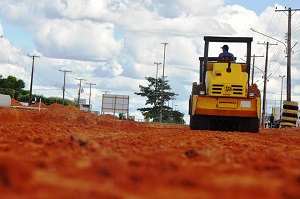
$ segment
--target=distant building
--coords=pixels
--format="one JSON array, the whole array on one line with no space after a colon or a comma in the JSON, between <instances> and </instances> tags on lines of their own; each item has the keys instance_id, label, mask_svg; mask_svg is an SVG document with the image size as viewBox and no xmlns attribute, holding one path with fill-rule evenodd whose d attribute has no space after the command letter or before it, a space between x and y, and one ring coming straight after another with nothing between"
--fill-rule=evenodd
<instances>
[{"instance_id":1,"label":"distant building","mask_svg":"<svg viewBox=\"0 0 300 199\"><path fill-rule=\"evenodd\" d=\"M88 110L92 111L92 103L89 107L89 104L80 104L80 110L85 111L90 111Z\"/></svg>"}]
</instances>

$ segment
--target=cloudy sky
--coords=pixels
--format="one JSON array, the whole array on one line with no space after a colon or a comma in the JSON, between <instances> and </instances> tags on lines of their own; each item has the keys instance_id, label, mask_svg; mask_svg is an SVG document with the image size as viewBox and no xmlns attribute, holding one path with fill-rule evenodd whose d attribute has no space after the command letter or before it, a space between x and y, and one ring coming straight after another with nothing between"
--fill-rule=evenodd
<instances>
[{"instance_id":1,"label":"cloudy sky","mask_svg":"<svg viewBox=\"0 0 300 199\"><path fill-rule=\"evenodd\" d=\"M259 56L263 56L267 53L265 45L257 43L269 42L273 44L269 49L268 72L269 79L267 87L267 108L279 105L281 89L281 79L278 75L286 75L286 54L287 12L277 11L290 8L295 9L300 9L300 0L216 0L212 1L200 0L39 0L0 0L0 35L4 35L0 40L0 73L5 77L12 75L24 81L29 91L32 58L27 55L37 55L41 57L35 59L35 66L33 84L33 93L47 96L62 97L63 73L58 70L68 70L73 71L66 74L66 98L71 99L77 98L79 81L75 78L83 78L87 80L82 82L84 91L80 97L88 100L89 92L89 83L93 83L91 101L94 110L101 110L101 98L105 90L113 94L130 96L130 115L134 115L138 119L142 119L142 115L135 109L144 107L145 99L133 93L139 91L139 85L148 85L144 77L149 76L155 77L157 72L155 62L163 62L164 47L161 43L168 43L166 47L166 54L165 75L171 86L172 91L179 94L173 104L177 109L185 114L185 120L188 121L188 102L192 83L199 80L199 56L203 56L203 49L204 45L203 36L222 36L253 37L252 53ZM300 10L292 12L292 101L300 101L300 42ZM265 64L265 57L255 59L256 68L254 80L263 91L263 81L262 77ZM245 54L239 45L231 44L229 49L241 62ZM217 56L220 52L220 44L210 47L210 56ZM286 99L286 77L283 86L283 99ZM250 28L274 38L272 39L251 31ZM158 75L162 76L162 63L158 70Z\"/></svg>"}]
</instances>

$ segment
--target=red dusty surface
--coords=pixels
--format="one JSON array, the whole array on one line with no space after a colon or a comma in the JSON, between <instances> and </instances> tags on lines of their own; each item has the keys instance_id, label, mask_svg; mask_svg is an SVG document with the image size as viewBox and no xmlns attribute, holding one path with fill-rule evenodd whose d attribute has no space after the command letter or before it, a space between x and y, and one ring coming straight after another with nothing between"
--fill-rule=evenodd
<instances>
[{"instance_id":1,"label":"red dusty surface","mask_svg":"<svg viewBox=\"0 0 300 199\"><path fill-rule=\"evenodd\" d=\"M240 198L275 198L300 199L300 129L296 128L280 129L264 129L257 134L234 132L202 131L190 131L187 126L167 125L139 123L132 121L120 121L110 115L98 116L80 111L74 107L55 104L40 111L0 108L0 191L1 197L6 199L15 198L56 198L103 198L114 199L131 198L135 199L184 198L190 199L197 198L221 198L225 199Z\"/></svg>"}]
</instances>

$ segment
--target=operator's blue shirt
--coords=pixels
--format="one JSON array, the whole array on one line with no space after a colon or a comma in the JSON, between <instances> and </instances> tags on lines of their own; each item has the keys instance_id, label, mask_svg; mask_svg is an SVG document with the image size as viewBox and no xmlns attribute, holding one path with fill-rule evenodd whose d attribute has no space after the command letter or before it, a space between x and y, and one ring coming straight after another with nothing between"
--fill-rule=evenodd
<instances>
[{"instance_id":1,"label":"operator's blue shirt","mask_svg":"<svg viewBox=\"0 0 300 199\"><path fill-rule=\"evenodd\" d=\"M219 54L219 59L223 56L230 56L234 57L235 56L231 53L227 51L225 51Z\"/></svg>"}]
</instances>

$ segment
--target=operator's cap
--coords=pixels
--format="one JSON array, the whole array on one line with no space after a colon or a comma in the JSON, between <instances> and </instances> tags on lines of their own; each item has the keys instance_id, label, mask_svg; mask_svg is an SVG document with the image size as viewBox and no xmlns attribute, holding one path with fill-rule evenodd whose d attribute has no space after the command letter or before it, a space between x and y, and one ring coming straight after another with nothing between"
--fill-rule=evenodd
<instances>
[{"instance_id":1,"label":"operator's cap","mask_svg":"<svg viewBox=\"0 0 300 199\"><path fill-rule=\"evenodd\" d=\"M228 45L224 45L220 48L227 50L227 52L229 48Z\"/></svg>"}]
</instances>

